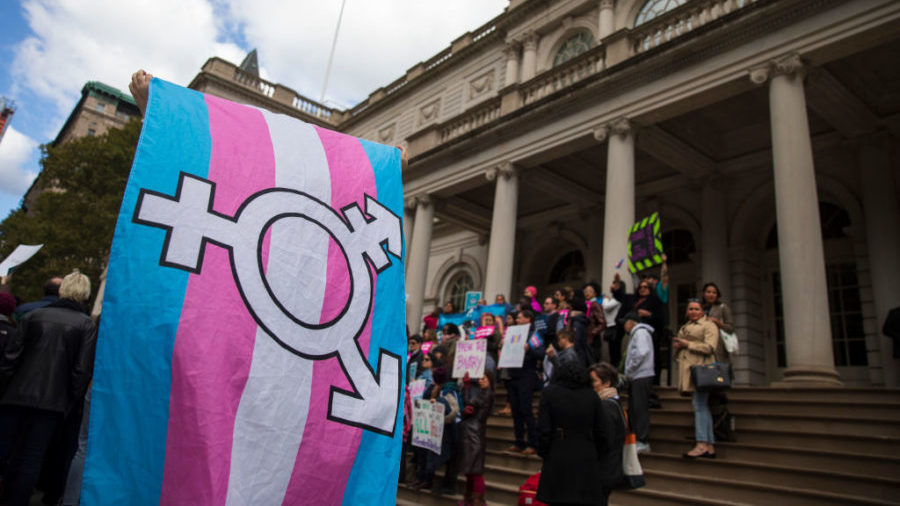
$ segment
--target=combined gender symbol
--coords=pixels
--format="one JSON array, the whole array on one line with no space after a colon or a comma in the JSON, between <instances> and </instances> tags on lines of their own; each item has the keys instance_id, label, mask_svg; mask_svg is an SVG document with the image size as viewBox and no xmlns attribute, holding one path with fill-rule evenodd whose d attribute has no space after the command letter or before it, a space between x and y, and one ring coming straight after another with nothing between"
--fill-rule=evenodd
<instances>
[{"instance_id":1,"label":"combined gender symbol","mask_svg":"<svg viewBox=\"0 0 900 506\"><path fill-rule=\"evenodd\" d=\"M260 326L285 349L307 359L324 360L336 355L355 392L349 392L332 387L330 394L329 419L392 436L395 425L400 392L400 356L380 349L377 371L373 371L356 341L369 318L373 295L373 278L367 262L379 273L393 265L388 253L400 259L402 249L401 219L369 195L364 195L365 215L356 202L341 209L343 217L326 204L303 192L281 188L271 188L254 194L244 201L233 217L213 211L215 183L183 172L174 198L142 188L134 213L133 222L167 230L159 264L199 274L207 241L229 250L233 275L245 305ZM339 314L329 322L315 324L302 321L285 308L277 298L266 280L261 252L266 231L278 220L294 217L308 220L327 232L342 251L350 276L350 290L348 300Z\"/></svg>"}]
</instances>

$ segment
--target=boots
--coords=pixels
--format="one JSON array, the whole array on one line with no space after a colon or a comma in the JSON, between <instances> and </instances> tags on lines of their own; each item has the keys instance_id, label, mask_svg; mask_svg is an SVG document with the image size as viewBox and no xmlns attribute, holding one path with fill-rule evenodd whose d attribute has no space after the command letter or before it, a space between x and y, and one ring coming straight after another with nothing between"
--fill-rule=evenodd
<instances>
[{"instance_id":1,"label":"boots","mask_svg":"<svg viewBox=\"0 0 900 506\"><path fill-rule=\"evenodd\" d=\"M477 493L473 493L472 495L471 504L473 506L485 506L486 504L485 500L484 499L484 494Z\"/></svg>"}]
</instances>

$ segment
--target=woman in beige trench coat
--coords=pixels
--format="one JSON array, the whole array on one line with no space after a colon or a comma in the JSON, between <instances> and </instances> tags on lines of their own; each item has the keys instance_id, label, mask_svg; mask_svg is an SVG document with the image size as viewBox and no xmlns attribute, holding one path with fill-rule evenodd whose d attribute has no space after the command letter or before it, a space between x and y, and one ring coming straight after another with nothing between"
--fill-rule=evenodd
<instances>
[{"instance_id":1,"label":"woman in beige trench coat","mask_svg":"<svg viewBox=\"0 0 900 506\"><path fill-rule=\"evenodd\" d=\"M687 307L687 321L681 328L673 341L674 348L678 351L677 358L679 365L679 392L683 394L693 393L693 406L695 418L695 436L696 444L694 448L682 455L686 458L692 459L701 458L715 458L714 438L712 417L708 405L709 391L695 391L689 368L694 365L704 365L714 362L716 349L719 339L718 327L706 317L699 299L691 299Z\"/></svg>"}]
</instances>

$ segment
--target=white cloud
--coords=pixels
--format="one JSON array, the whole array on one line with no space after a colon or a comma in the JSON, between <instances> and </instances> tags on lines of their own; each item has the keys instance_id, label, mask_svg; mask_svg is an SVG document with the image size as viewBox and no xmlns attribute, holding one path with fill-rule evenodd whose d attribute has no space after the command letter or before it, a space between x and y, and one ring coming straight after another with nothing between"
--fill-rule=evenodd
<instances>
[{"instance_id":1,"label":"white cloud","mask_svg":"<svg viewBox=\"0 0 900 506\"><path fill-rule=\"evenodd\" d=\"M86 81L97 80L126 91L131 73L139 68L146 68L159 76L186 86L208 57L217 55L230 60L243 58L244 51L235 44L224 40L220 35L220 27L211 4L204 0L157 0L131 1L89 0L24 0L22 7L32 35L17 44L12 69L15 93L26 89L53 102L65 117L78 98L80 89Z\"/></svg>"},{"instance_id":2,"label":"white cloud","mask_svg":"<svg viewBox=\"0 0 900 506\"><path fill-rule=\"evenodd\" d=\"M19 132L10 125L5 133L3 138L0 142L0 192L19 197L28 188L37 174L25 168L33 164L33 160L37 157L38 142Z\"/></svg>"}]
</instances>

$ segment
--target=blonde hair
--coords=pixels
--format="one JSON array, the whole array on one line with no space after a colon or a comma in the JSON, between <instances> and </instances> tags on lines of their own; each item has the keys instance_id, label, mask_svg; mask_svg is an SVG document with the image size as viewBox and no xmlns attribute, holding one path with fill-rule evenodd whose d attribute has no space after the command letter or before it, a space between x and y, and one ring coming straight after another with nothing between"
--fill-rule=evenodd
<instances>
[{"instance_id":1,"label":"blonde hair","mask_svg":"<svg viewBox=\"0 0 900 506\"><path fill-rule=\"evenodd\" d=\"M78 269L74 269L70 274L66 275L63 279L59 289L59 297L65 299L70 299L82 303L89 299L91 291L91 283L88 277L80 272Z\"/></svg>"}]
</instances>

